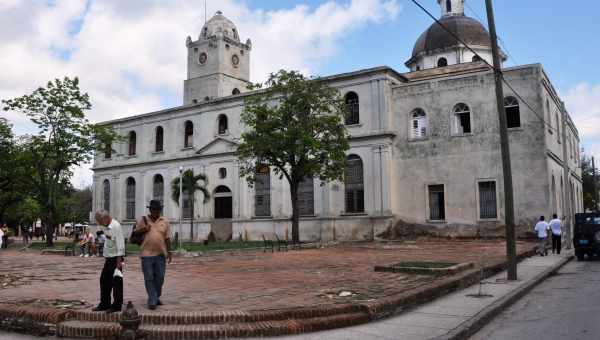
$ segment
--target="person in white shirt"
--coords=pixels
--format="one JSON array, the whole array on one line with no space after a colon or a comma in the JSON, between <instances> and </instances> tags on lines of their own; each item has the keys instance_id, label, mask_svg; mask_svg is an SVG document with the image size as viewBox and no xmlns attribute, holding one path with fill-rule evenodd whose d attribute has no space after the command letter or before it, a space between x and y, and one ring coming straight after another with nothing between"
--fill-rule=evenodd
<instances>
[{"instance_id":1,"label":"person in white shirt","mask_svg":"<svg viewBox=\"0 0 600 340\"><path fill-rule=\"evenodd\" d=\"M553 218L550 222L549 224L552 232L552 251L553 255L555 252L560 255L561 249L561 236L562 232L561 227L561 221L562 220L558 219L557 214L553 214Z\"/></svg>"},{"instance_id":2,"label":"person in white shirt","mask_svg":"<svg viewBox=\"0 0 600 340\"><path fill-rule=\"evenodd\" d=\"M534 230L537 232L538 240L539 241L537 250L540 255L542 256L547 255L547 251L545 247L546 241L548 235L549 225L546 221L545 223L545 217L541 216L539 221L538 222L535 226Z\"/></svg>"},{"instance_id":3,"label":"person in white shirt","mask_svg":"<svg viewBox=\"0 0 600 340\"><path fill-rule=\"evenodd\" d=\"M2 228L0 228L0 249L2 249L3 241L4 237L4 233Z\"/></svg>"},{"instance_id":4,"label":"person in white shirt","mask_svg":"<svg viewBox=\"0 0 600 340\"><path fill-rule=\"evenodd\" d=\"M103 227L106 239L104 243L103 255L105 258L105 263L100 278L100 304L91 310L94 311L105 311L108 313L121 312L123 301L123 283L122 276L114 276L117 269L122 272L123 257L125 254L125 246L124 237L121 225L117 220L113 219L107 211L103 210L98 210L95 215L96 221ZM114 302L111 305L111 290Z\"/></svg>"}]
</instances>

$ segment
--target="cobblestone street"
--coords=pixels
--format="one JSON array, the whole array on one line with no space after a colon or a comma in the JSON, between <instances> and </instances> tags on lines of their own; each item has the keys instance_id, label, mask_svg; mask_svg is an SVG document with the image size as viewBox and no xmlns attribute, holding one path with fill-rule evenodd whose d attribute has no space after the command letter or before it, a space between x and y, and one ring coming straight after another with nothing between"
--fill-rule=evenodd
<instances>
[{"instance_id":1,"label":"cobblestone street","mask_svg":"<svg viewBox=\"0 0 600 340\"><path fill-rule=\"evenodd\" d=\"M466 262L488 265L504 261L505 244L500 241L468 241L430 240L426 241L381 244L369 243L296 251L265 253L261 251L229 252L193 257L174 257L173 263L168 267L163 299L164 305L157 311L204 311L259 310L370 301L410 290L432 281L430 276L374 272L373 266L391 264L407 260L420 260ZM97 304L99 296L98 277L104 259L44 255L31 251L26 253L10 250L0 253L0 289L1 303L16 303L20 305L50 306L60 308L85 309ZM153 313L145 309L145 293L139 258L135 256L129 256L126 261L125 276L125 301L131 301L144 312ZM520 242L519 251L529 248L529 244ZM350 296L339 297L341 291L353 292Z\"/></svg>"}]
</instances>

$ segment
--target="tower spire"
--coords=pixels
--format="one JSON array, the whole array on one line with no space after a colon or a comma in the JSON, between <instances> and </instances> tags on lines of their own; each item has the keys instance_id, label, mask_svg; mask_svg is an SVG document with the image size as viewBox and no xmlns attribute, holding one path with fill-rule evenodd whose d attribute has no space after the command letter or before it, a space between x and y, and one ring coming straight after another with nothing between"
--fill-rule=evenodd
<instances>
[{"instance_id":1,"label":"tower spire","mask_svg":"<svg viewBox=\"0 0 600 340\"><path fill-rule=\"evenodd\" d=\"M464 15L464 1L466 0L437 0L441 8L442 17L449 16L460 16Z\"/></svg>"}]
</instances>

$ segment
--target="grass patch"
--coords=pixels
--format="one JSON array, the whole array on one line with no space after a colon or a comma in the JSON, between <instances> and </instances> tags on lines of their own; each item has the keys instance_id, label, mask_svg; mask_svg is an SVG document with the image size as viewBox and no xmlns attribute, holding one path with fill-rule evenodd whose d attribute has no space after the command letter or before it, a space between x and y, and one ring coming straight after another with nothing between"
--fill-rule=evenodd
<instances>
[{"instance_id":1,"label":"grass patch","mask_svg":"<svg viewBox=\"0 0 600 340\"><path fill-rule=\"evenodd\" d=\"M437 262L417 261L408 261L404 262L401 262L397 264L394 265L394 267L403 267L416 268L439 269L448 268L456 265L459 263L445 262Z\"/></svg>"},{"instance_id":2,"label":"grass patch","mask_svg":"<svg viewBox=\"0 0 600 340\"><path fill-rule=\"evenodd\" d=\"M30 249L38 250L51 249L60 250L64 250L67 245L71 245L73 243L71 242L59 241L55 241L53 247L48 247L45 242L37 241L36 242L32 242L28 245Z\"/></svg>"}]
</instances>

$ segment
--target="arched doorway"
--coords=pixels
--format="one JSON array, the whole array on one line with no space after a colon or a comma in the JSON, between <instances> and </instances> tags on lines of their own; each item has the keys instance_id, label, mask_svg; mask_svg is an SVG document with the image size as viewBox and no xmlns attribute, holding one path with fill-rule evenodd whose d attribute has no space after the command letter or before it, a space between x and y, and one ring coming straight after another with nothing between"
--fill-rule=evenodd
<instances>
[{"instance_id":1,"label":"arched doorway","mask_svg":"<svg viewBox=\"0 0 600 340\"><path fill-rule=\"evenodd\" d=\"M228 219L232 218L232 192L228 187L224 186L218 186L215 191L214 197L215 207L215 219Z\"/></svg>"}]
</instances>

